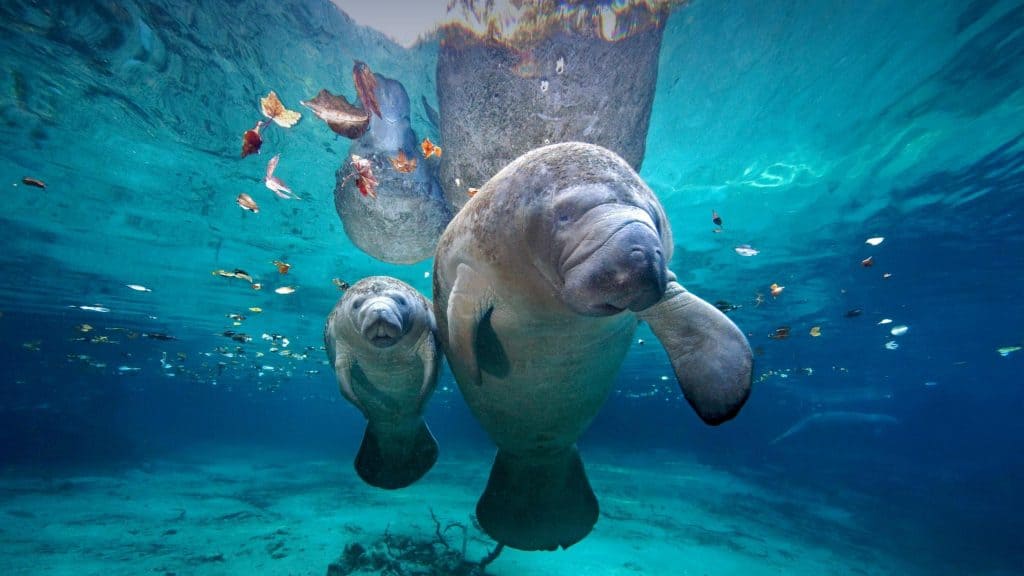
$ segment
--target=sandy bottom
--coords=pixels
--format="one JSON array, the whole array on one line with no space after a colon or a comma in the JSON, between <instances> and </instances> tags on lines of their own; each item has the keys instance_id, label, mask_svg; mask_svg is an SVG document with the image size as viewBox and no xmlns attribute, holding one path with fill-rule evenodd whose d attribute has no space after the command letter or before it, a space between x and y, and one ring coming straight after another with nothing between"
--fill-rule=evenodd
<instances>
[{"instance_id":1,"label":"sandy bottom","mask_svg":"<svg viewBox=\"0 0 1024 576\"><path fill-rule=\"evenodd\" d=\"M457 521L466 526L466 558L476 561L495 545L474 527L471 515L489 469L490 453L444 454L433 470L415 486L391 493L362 485L348 461L298 458L288 453L221 448L158 461L114 473L53 477L10 473L0 477L0 574L65 575L324 575L349 542L359 542L370 551L387 531L389 537L410 536L427 542L435 537L434 514L443 527ZM590 479L601 505L601 517L591 535L565 552L524 552L507 549L486 570L492 575L614 575L909 574L917 571L891 556L857 522L855 497L846 509L824 503L838 500L801 492L771 493L754 482L662 452L633 457L624 463L621 455L583 450ZM463 531L457 528L445 532L452 549L462 550Z\"/></svg>"}]
</instances>

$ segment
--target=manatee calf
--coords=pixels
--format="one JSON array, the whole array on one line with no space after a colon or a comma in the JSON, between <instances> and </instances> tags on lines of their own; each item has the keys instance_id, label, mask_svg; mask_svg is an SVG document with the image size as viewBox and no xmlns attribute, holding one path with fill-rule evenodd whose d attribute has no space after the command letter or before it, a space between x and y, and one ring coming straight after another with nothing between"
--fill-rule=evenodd
<instances>
[{"instance_id":1,"label":"manatee calf","mask_svg":"<svg viewBox=\"0 0 1024 576\"><path fill-rule=\"evenodd\" d=\"M436 385L439 373L440 351L436 341L436 327L430 302L409 285L390 277L377 276L363 279L348 289L327 318L324 335L328 359L333 366L341 394L363 413L368 422L355 463L356 471L363 480L376 487L392 489L408 486L420 478L433 466L438 454L438 446L422 417L425 406Z\"/></svg>"},{"instance_id":2,"label":"manatee calf","mask_svg":"<svg viewBox=\"0 0 1024 576\"><path fill-rule=\"evenodd\" d=\"M376 74L373 90L380 115L369 114L369 128L350 148L348 157L338 171L334 195L336 209L348 236L356 246L374 258L391 263L408 264L417 262L433 256L437 241L452 216L437 179L435 164L419 157L417 138L410 125L410 104L407 92L398 81ZM368 159L377 183L375 198L360 192L350 160L353 155ZM405 170L415 161L415 167L408 172L401 171L392 160L398 160L400 152L407 160Z\"/></svg>"},{"instance_id":3,"label":"manatee calf","mask_svg":"<svg viewBox=\"0 0 1024 576\"><path fill-rule=\"evenodd\" d=\"M574 443L605 401L640 318L648 322L666 350L686 398L704 421L714 425L734 417L747 398L751 380L751 351L743 334L723 313L685 290L666 267L673 247L671 231L659 201L627 163L607 149L584 143L561 143L534 150L517 159L488 181L453 220L440 240L434 266L434 306L440 336L457 382L470 408L498 446L490 477L476 508L479 524L494 540L522 550L550 550L571 545L587 535L598 518L598 506Z\"/></svg>"},{"instance_id":4,"label":"manatee calf","mask_svg":"<svg viewBox=\"0 0 1024 576\"><path fill-rule=\"evenodd\" d=\"M534 10L518 14L518 30L529 31L519 35L511 31L507 37L471 34L462 23L443 27L444 40L440 45L436 75L441 141L445 151L441 161L440 181L450 202L458 209L468 201L467 187L479 187L520 154L547 144L570 141L584 141L612 149L638 171L644 155L647 131L657 80L659 55L664 26L672 1L618 3L627 9L616 17L606 3L576 2L567 10L562 3L538 3ZM501 10L500 6L485 9L479 21L488 19L487 10Z\"/></svg>"}]
</instances>

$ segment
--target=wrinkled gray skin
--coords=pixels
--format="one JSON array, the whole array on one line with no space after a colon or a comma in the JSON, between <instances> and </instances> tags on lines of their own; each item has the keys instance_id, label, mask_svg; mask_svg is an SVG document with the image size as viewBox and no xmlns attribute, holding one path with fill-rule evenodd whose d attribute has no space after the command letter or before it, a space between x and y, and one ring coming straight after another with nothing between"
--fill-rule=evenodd
<instances>
[{"instance_id":1,"label":"wrinkled gray skin","mask_svg":"<svg viewBox=\"0 0 1024 576\"><path fill-rule=\"evenodd\" d=\"M355 245L374 258L390 263L410 264L432 257L437 241L452 216L436 177L436 159L425 160L420 156L417 138L410 125L410 102L404 87L398 82L377 73L377 95L383 117L372 114L368 132L353 143L343 164L336 173L335 206L346 233ZM344 178L353 172L349 160L354 153L371 161L374 175L378 181L377 198L364 197L359 191L354 176L342 185ZM417 159L417 168L411 173L401 173L394 169L390 161L402 149L407 157Z\"/></svg>"},{"instance_id":2,"label":"wrinkled gray skin","mask_svg":"<svg viewBox=\"0 0 1024 576\"><path fill-rule=\"evenodd\" d=\"M390 277L377 276L364 279L347 290L327 318L324 335L328 359L334 368L339 388L343 396L363 413L368 423L355 464L359 476L370 485L390 489L405 487L422 477L436 461L439 448L422 418L425 405L437 384L441 355L436 339L436 327L430 302L409 285Z\"/></svg>"},{"instance_id":3,"label":"wrinkled gray skin","mask_svg":"<svg viewBox=\"0 0 1024 576\"><path fill-rule=\"evenodd\" d=\"M725 315L678 284L665 264L671 260L672 235L660 202L627 163L607 149L588 144L564 143L533 150L516 160L487 182L454 219L439 242L434 271L434 306L440 335L455 378L470 408L499 447L486 490L478 502L477 517L484 530L497 541L524 550L550 550L571 545L587 535L598 518L598 505L574 444L605 401L640 319L647 321L667 351L684 394L701 418L711 425L733 418L747 398L751 381L751 352L745 337Z\"/></svg>"},{"instance_id":4,"label":"wrinkled gray skin","mask_svg":"<svg viewBox=\"0 0 1024 576\"><path fill-rule=\"evenodd\" d=\"M545 35L532 46L521 50L461 33L457 27L448 28L440 49L436 77L440 111L441 157L440 184L456 210L468 202L467 187L479 187L508 163L528 151L547 144L570 141L590 142L611 149L638 170L644 155L646 137L657 78L658 60L665 18L658 24L614 43L577 32L562 31ZM529 57L535 65L524 72L523 61ZM558 73L559 58L565 65Z\"/></svg>"}]
</instances>

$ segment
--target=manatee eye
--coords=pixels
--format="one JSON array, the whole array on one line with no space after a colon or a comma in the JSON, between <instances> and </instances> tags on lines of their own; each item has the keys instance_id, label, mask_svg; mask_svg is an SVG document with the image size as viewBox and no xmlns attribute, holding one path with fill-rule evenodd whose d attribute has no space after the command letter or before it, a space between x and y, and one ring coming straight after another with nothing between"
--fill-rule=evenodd
<instances>
[{"instance_id":1,"label":"manatee eye","mask_svg":"<svg viewBox=\"0 0 1024 576\"><path fill-rule=\"evenodd\" d=\"M558 216L558 220L559 224L565 224L569 222L571 218L568 214L562 214Z\"/></svg>"},{"instance_id":2,"label":"manatee eye","mask_svg":"<svg viewBox=\"0 0 1024 576\"><path fill-rule=\"evenodd\" d=\"M399 294L396 294L392 296L393 301L400 307L405 307L407 304L405 297Z\"/></svg>"},{"instance_id":3,"label":"manatee eye","mask_svg":"<svg viewBox=\"0 0 1024 576\"><path fill-rule=\"evenodd\" d=\"M358 310L364 302L365 298L363 297L357 297L351 304L351 306L353 310Z\"/></svg>"}]
</instances>

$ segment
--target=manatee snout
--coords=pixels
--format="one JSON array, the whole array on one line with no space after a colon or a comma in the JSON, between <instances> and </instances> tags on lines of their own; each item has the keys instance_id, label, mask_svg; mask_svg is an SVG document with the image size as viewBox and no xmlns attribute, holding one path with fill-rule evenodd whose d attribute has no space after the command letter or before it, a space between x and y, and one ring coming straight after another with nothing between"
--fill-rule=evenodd
<instances>
[{"instance_id":1,"label":"manatee snout","mask_svg":"<svg viewBox=\"0 0 1024 576\"><path fill-rule=\"evenodd\" d=\"M401 312L394 302L386 298L372 298L364 303L360 312L360 332L366 340L381 348L392 346L400 339L404 332Z\"/></svg>"},{"instance_id":2,"label":"manatee snout","mask_svg":"<svg viewBox=\"0 0 1024 576\"><path fill-rule=\"evenodd\" d=\"M664 253L657 231L645 222L634 221L626 224L613 233L601 247L584 262L574 268L566 280L567 303L571 306L577 305L579 313L595 316L611 315L626 310L641 311L658 302L664 294L667 282L667 271Z\"/></svg>"}]
</instances>

